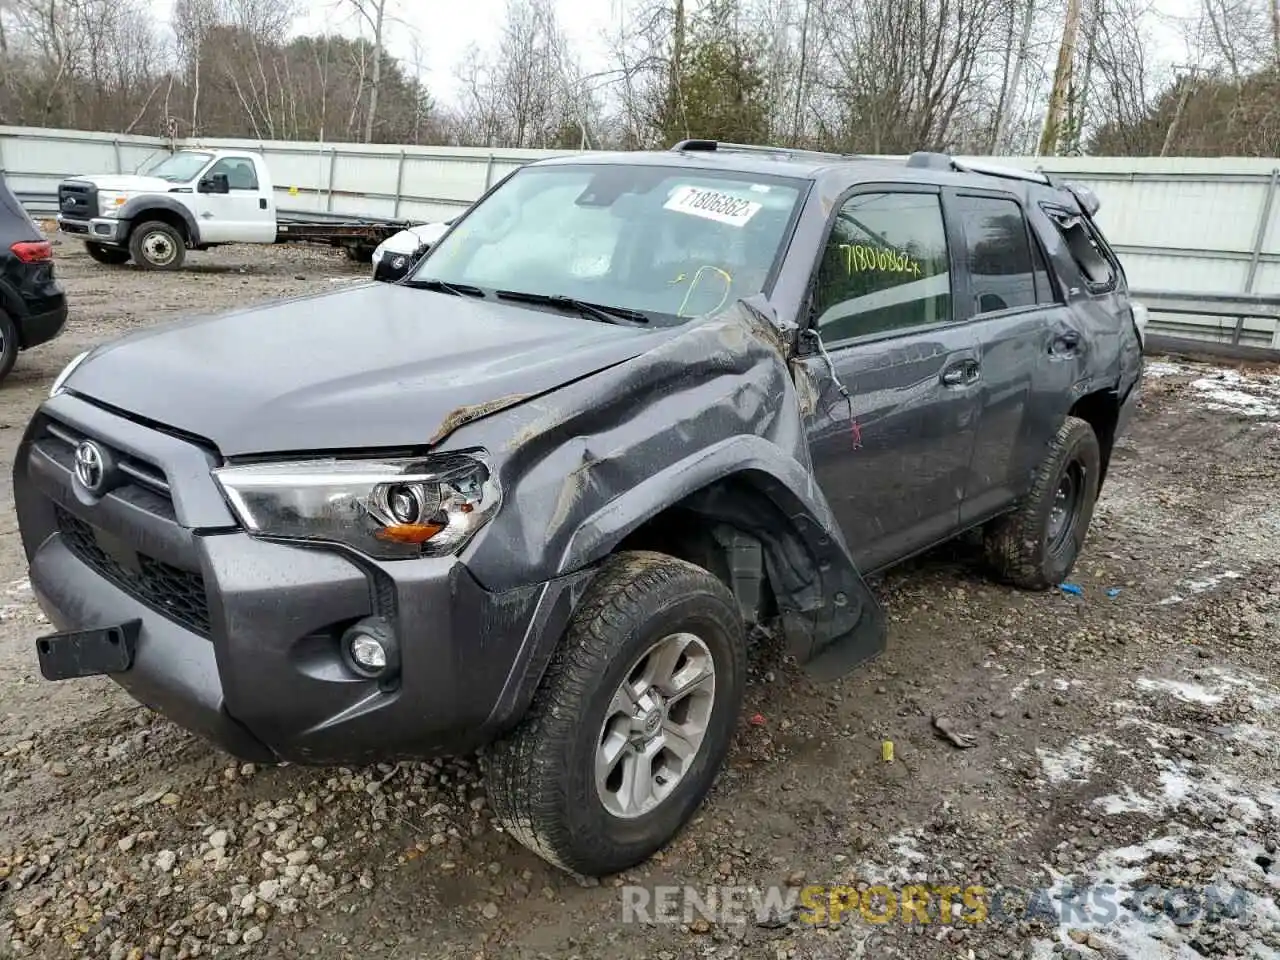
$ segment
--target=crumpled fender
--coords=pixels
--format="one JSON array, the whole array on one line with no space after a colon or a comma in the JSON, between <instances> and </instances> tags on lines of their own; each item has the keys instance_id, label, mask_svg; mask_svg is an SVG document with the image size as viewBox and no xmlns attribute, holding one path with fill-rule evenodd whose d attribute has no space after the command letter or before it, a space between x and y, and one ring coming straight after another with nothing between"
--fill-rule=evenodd
<instances>
[{"instance_id":1,"label":"crumpled fender","mask_svg":"<svg viewBox=\"0 0 1280 960\"><path fill-rule=\"evenodd\" d=\"M792 652L821 674L838 674L884 648L883 613L856 568L823 493L814 480L800 401L787 364L787 332L775 322L766 300L756 298L708 320L653 333L653 346L641 355L459 428L440 449L485 448L496 466L503 491L503 507L463 555L470 570L487 589L504 590L547 580L595 565L644 522L676 504L758 538Z\"/></svg>"}]
</instances>

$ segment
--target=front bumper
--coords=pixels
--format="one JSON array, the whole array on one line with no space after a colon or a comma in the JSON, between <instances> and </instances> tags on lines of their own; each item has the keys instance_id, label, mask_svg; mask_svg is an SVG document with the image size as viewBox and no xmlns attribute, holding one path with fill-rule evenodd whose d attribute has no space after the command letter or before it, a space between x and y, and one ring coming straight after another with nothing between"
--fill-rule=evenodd
<instances>
[{"instance_id":1,"label":"front bumper","mask_svg":"<svg viewBox=\"0 0 1280 960\"><path fill-rule=\"evenodd\" d=\"M350 763L466 752L492 739L520 719L587 575L580 575L499 594L486 592L456 557L380 563L344 553L255 540L237 529L208 472L218 455L65 394L48 401L27 431L15 465L15 498L33 589L50 620L62 631L141 621L134 666L112 678L142 703L243 758L320 764ZM359 677L345 665L338 643L345 628L371 614L387 618L399 638L402 668L391 685ZM106 446L123 482L97 499L72 478L74 444L85 437Z\"/></svg>"},{"instance_id":2,"label":"front bumper","mask_svg":"<svg viewBox=\"0 0 1280 960\"><path fill-rule=\"evenodd\" d=\"M89 241L110 245L123 245L127 234L127 221L114 218L93 218L88 220L68 218L58 215L56 219L59 231Z\"/></svg>"}]
</instances>

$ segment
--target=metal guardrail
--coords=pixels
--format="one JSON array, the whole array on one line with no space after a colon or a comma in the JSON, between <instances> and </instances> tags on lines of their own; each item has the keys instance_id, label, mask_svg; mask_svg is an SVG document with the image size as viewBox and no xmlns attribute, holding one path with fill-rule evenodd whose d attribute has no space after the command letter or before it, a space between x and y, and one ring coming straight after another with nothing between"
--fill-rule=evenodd
<instances>
[{"instance_id":1,"label":"metal guardrail","mask_svg":"<svg viewBox=\"0 0 1280 960\"><path fill-rule=\"evenodd\" d=\"M1184 337L1165 332L1153 320L1147 339L1147 353L1172 354L1194 358L1223 358L1269 362L1280 362L1280 348L1241 343L1245 319L1271 320L1280 326L1280 294L1167 292L1135 290L1130 292L1133 299L1142 303L1154 314L1234 318L1235 322L1230 341ZM1273 333L1273 342L1280 343L1280 338Z\"/></svg>"},{"instance_id":2,"label":"metal guardrail","mask_svg":"<svg viewBox=\"0 0 1280 960\"><path fill-rule=\"evenodd\" d=\"M1280 327L1280 294L1175 292L1134 290L1129 292L1132 298L1146 305L1151 313L1190 316L1211 316L1235 319L1229 343L1218 342L1219 346L1252 353L1256 350L1263 350L1269 354L1277 354L1274 348L1256 348L1241 343L1246 319L1272 320ZM1190 343L1190 338L1176 338L1165 334L1163 339L1186 340ZM1280 342L1280 336L1273 335L1273 342Z\"/></svg>"}]
</instances>

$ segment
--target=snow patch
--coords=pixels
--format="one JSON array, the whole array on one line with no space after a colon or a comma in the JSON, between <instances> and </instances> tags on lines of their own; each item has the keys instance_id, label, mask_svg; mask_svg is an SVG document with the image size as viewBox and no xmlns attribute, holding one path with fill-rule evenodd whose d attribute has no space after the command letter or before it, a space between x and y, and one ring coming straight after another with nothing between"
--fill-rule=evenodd
<instances>
[{"instance_id":1,"label":"snow patch","mask_svg":"<svg viewBox=\"0 0 1280 960\"><path fill-rule=\"evenodd\" d=\"M1222 702L1223 696L1208 689L1201 685L1167 679L1155 679L1141 678L1135 681L1135 687L1146 692L1159 692L1166 693L1183 702L1213 705Z\"/></svg>"}]
</instances>

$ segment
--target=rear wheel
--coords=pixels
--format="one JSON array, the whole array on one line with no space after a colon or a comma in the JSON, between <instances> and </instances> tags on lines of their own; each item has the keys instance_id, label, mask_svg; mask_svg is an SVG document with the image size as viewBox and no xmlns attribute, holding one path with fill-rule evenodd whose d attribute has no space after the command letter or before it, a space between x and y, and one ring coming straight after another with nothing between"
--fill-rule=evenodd
<instances>
[{"instance_id":1,"label":"rear wheel","mask_svg":"<svg viewBox=\"0 0 1280 960\"><path fill-rule=\"evenodd\" d=\"M11 371L16 361L20 346L18 332L15 324L8 314L0 309L0 380L4 379Z\"/></svg>"},{"instance_id":2,"label":"rear wheel","mask_svg":"<svg viewBox=\"0 0 1280 960\"><path fill-rule=\"evenodd\" d=\"M130 256L129 251L92 242L86 242L85 247L90 257L100 263L110 265L121 265L129 262Z\"/></svg>"},{"instance_id":3,"label":"rear wheel","mask_svg":"<svg viewBox=\"0 0 1280 960\"><path fill-rule=\"evenodd\" d=\"M745 672L745 640L740 611L727 587L704 569L659 553L622 553L608 560L585 595L521 725L486 755L486 785L496 814L507 830L531 850L562 868L592 877L615 873L642 861L667 843L694 813L711 786L727 754L740 708Z\"/></svg>"},{"instance_id":4,"label":"rear wheel","mask_svg":"<svg viewBox=\"0 0 1280 960\"><path fill-rule=\"evenodd\" d=\"M177 270L183 265L186 250L185 241L180 232L170 225L160 221L147 221L136 227L130 237L129 248L133 260L140 268L148 270Z\"/></svg>"},{"instance_id":5,"label":"rear wheel","mask_svg":"<svg viewBox=\"0 0 1280 960\"><path fill-rule=\"evenodd\" d=\"M1099 489L1101 470L1100 448L1092 427L1084 420L1069 415L1050 444L1049 450L1037 471L1031 492L1014 511L992 522L985 531L985 546L989 561L1001 577L1018 586L1030 589L1046 589L1062 582L1074 565L1087 533Z\"/></svg>"}]
</instances>

